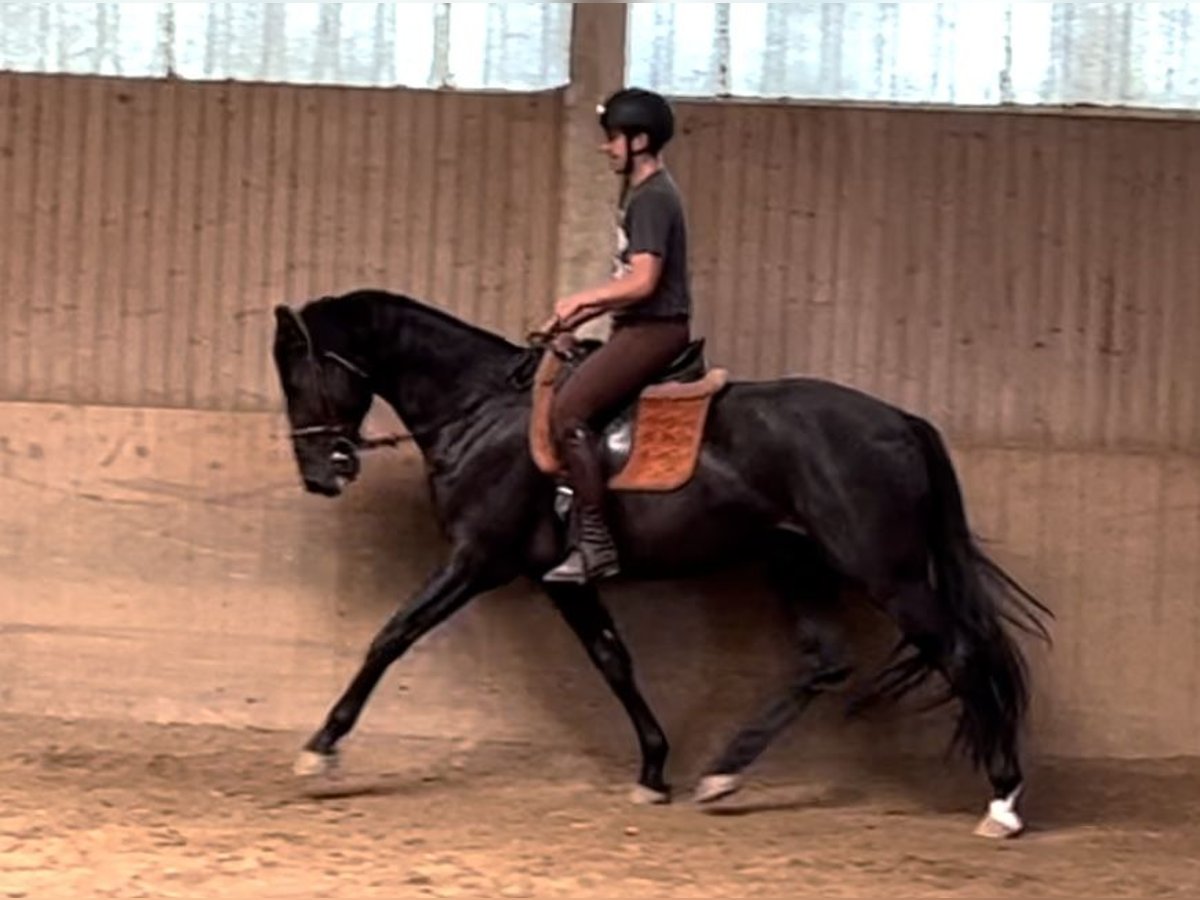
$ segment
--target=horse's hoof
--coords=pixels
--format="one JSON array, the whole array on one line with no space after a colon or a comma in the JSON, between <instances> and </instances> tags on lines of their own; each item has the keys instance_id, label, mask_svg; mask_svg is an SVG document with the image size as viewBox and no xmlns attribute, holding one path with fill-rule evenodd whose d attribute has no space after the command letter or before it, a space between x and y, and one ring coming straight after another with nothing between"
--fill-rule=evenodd
<instances>
[{"instance_id":1,"label":"horse's hoof","mask_svg":"<svg viewBox=\"0 0 1200 900\"><path fill-rule=\"evenodd\" d=\"M1009 839L1014 838L1021 834L1025 828L1024 822L1015 810L1013 799L996 799L991 802L987 812L974 831L975 835L991 839Z\"/></svg>"},{"instance_id":2,"label":"horse's hoof","mask_svg":"<svg viewBox=\"0 0 1200 900\"><path fill-rule=\"evenodd\" d=\"M701 779L694 793L695 803L702 804L710 803L736 793L742 787L742 777L737 774L714 774L705 776Z\"/></svg>"},{"instance_id":3,"label":"horse's hoof","mask_svg":"<svg viewBox=\"0 0 1200 900\"><path fill-rule=\"evenodd\" d=\"M298 756L293 765L293 771L297 776L306 777L313 777L327 775L334 771L337 765L337 757L335 753L324 754L304 749Z\"/></svg>"},{"instance_id":4,"label":"horse's hoof","mask_svg":"<svg viewBox=\"0 0 1200 900\"><path fill-rule=\"evenodd\" d=\"M670 803L670 793L666 790L657 790L641 784L637 784L631 789L629 797L631 803L638 806L653 805L664 805Z\"/></svg>"}]
</instances>

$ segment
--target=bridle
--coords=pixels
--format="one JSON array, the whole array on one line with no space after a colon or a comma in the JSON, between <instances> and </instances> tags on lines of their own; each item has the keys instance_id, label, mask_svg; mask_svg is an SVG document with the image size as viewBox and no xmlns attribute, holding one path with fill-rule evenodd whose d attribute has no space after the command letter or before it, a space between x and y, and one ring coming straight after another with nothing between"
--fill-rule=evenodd
<instances>
[{"instance_id":1,"label":"bridle","mask_svg":"<svg viewBox=\"0 0 1200 900\"><path fill-rule=\"evenodd\" d=\"M330 455L330 462L338 473L349 478L355 477L358 471L357 452L385 446L394 446L412 439L412 435L396 434L373 438L364 438L356 426L339 420L334 413L324 377L323 360L329 360L368 384L372 379L365 370L336 352L325 350L318 354L308 328L300 315L294 309L289 311L305 339L307 360L312 367L324 423L290 429L292 439L325 435L334 437Z\"/></svg>"}]
</instances>

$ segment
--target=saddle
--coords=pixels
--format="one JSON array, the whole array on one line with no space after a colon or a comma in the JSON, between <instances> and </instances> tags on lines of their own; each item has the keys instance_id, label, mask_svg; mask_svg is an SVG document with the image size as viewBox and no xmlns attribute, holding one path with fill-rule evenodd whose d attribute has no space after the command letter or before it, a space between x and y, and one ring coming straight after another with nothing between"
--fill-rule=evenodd
<instances>
[{"instance_id":1,"label":"saddle","mask_svg":"<svg viewBox=\"0 0 1200 900\"><path fill-rule=\"evenodd\" d=\"M601 458L610 491L672 491L682 486L694 475L711 401L727 384L727 371L722 368L708 368L704 355L704 338L693 342L630 402L606 417L599 429L601 440ZM564 473L551 436L550 415L556 388L599 345L599 341L576 341L570 361L565 361L549 347L542 357L533 379L533 406L530 427L530 445L533 461L542 472L556 476Z\"/></svg>"}]
</instances>

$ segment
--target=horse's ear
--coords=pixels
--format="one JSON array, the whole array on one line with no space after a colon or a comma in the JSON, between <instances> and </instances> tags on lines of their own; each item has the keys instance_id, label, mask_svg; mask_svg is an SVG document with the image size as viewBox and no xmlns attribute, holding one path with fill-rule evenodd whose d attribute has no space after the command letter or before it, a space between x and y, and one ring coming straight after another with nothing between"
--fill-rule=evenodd
<instances>
[{"instance_id":1,"label":"horse's ear","mask_svg":"<svg viewBox=\"0 0 1200 900\"><path fill-rule=\"evenodd\" d=\"M297 349L303 351L308 350L309 342L307 332L297 313L287 305L280 304L274 307L277 330L277 343L284 347Z\"/></svg>"}]
</instances>

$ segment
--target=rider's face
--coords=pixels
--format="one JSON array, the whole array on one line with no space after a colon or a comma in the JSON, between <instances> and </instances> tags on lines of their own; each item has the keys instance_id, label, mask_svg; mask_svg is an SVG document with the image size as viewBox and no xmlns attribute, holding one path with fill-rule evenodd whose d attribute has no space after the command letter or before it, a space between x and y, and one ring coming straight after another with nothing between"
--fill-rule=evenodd
<instances>
[{"instance_id":1,"label":"rider's face","mask_svg":"<svg viewBox=\"0 0 1200 900\"><path fill-rule=\"evenodd\" d=\"M623 172L628 155L628 146L625 136L618 132L609 132L599 148L609 159L611 169L615 172Z\"/></svg>"}]
</instances>

